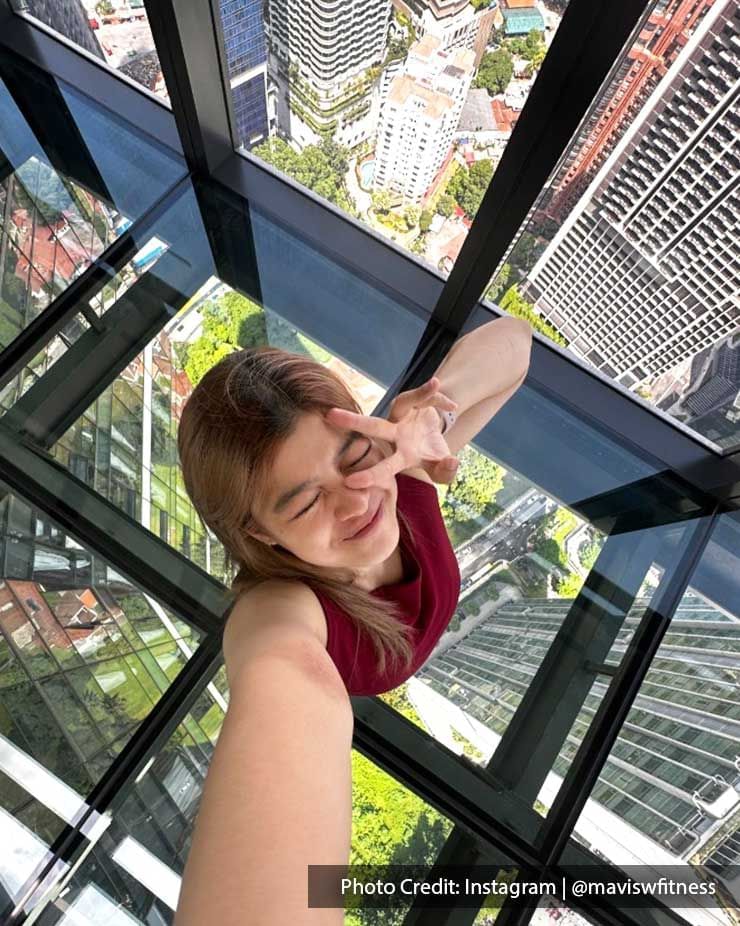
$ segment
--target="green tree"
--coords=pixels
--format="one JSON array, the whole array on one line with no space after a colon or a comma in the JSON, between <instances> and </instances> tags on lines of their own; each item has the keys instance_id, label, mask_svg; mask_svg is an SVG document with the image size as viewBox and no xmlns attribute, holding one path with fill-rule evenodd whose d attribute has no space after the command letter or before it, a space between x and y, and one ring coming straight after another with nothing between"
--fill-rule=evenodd
<instances>
[{"instance_id":1,"label":"green tree","mask_svg":"<svg viewBox=\"0 0 740 926\"><path fill-rule=\"evenodd\" d=\"M480 160L473 163L469 169L459 170L449 183L448 190L469 218L474 218L493 175L493 163L489 160Z\"/></svg>"},{"instance_id":2,"label":"green tree","mask_svg":"<svg viewBox=\"0 0 740 926\"><path fill-rule=\"evenodd\" d=\"M576 573L569 573L564 577L559 579L555 584L555 589L559 597L568 598L575 598L579 593L584 583L584 579Z\"/></svg>"},{"instance_id":3,"label":"green tree","mask_svg":"<svg viewBox=\"0 0 740 926\"><path fill-rule=\"evenodd\" d=\"M504 92L512 78L514 71L512 55L506 47L485 54L481 61L474 85L479 88L484 88L488 91L489 95L493 95Z\"/></svg>"},{"instance_id":4,"label":"green tree","mask_svg":"<svg viewBox=\"0 0 740 926\"><path fill-rule=\"evenodd\" d=\"M111 0L100 0L95 7L96 12L100 15L109 15L113 14L114 10Z\"/></svg>"},{"instance_id":5,"label":"green tree","mask_svg":"<svg viewBox=\"0 0 740 926\"><path fill-rule=\"evenodd\" d=\"M455 200L453 196L448 193L445 193L440 196L436 206L437 213L447 218L453 215L455 208Z\"/></svg>"},{"instance_id":6,"label":"green tree","mask_svg":"<svg viewBox=\"0 0 740 926\"><path fill-rule=\"evenodd\" d=\"M519 271L522 276L525 276L530 269L534 266L539 256L539 248L536 237L532 234L528 232L523 232L518 239L509 256L509 261L511 265Z\"/></svg>"},{"instance_id":7,"label":"green tree","mask_svg":"<svg viewBox=\"0 0 740 926\"><path fill-rule=\"evenodd\" d=\"M346 188L345 181L347 166L347 151L329 139L325 139L318 145L309 145L300 154L296 152L282 139L276 138L262 143L253 149L253 153L266 162L287 174L314 192L348 212L355 213L356 207Z\"/></svg>"},{"instance_id":8,"label":"green tree","mask_svg":"<svg viewBox=\"0 0 740 926\"><path fill-rule=\"evenodd\" d=\"M387 214L391 208L391 193L387 190L379 190L372 194L372 202L374 210L380 213Z\"/></svg>"},{"instance_id":9,"label":"green tree","mask_svg":"<svg viewBox=\"0 0 740 926\"><path fill-rule=\"evenodd\" d=\"M497 302L506 290L512 271L511 263L506 262L503 266L492 282L486 294L486 298L492 302Z\"/></svg>"},{"instance_id":10,"label":"green tree","mask_svg":"<svg viewBox=\"0 0 740 926\"><path fill-rule=\"evenodd\" d=\"M422 233L426 234L430 229L433 218L433 213L428 210L424 210L420 213L419 220L419 227Z\"/></svg>"},{"instance_id":11,"label":"green tree","mask_svg":"<svg viewBox=\"0 0 740 926\"><path fill-rule=\"evenodd\" d=\"M540 53L544 43L544 35L542 31L535 29L531 29L524 40L524 57L531 61Z\"/></svg>"},{"instance_id":12,"label":"green tree","mask_svg":"<svg viewBox=\"0 0 740 926\"><path fill-rule=\"evenodd\" d=\"M568 343L555 328L536 314L531 303L526 301L519 292L517 284L512 284L499 301L499 307L510 314L528 321L534 329L543 334L555 343L566 347Z\"/></svg>"},{"instance_id":13,"label":"green tree","mask_svg":"<svg viewBox=\"0 0 740 926\"><path fill-rule=\"evenodd\" d=\"M409 229L409 230L415 227L419 222L421 211L419 207L414 205L408 205L404 211L404 218Z\"/></svg>"},{"instance_id":14,"label":"green tree","mask_svg":"<svg viewBox=\"0 0 740 926\"><path fill-rule=\"evenodd\" d=\"M492 460L470 447L465 447L458 456L459 462L455 477L448 487L442 506L443 515L451 521L468 520L484 515L489 506L495 507L495 498L503 484L504 470Z\"/></svg>"}]
</instances>

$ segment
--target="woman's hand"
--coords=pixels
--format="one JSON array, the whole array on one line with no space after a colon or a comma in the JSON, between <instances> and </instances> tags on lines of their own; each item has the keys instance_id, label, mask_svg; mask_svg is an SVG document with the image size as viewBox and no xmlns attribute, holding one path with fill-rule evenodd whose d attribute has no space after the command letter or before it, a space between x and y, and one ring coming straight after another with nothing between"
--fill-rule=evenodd
<instances>
[{"instance_id":1,"label":"woman's hand","mask_svg":"<svg viewBox=\"0 0 740 926\"><path fill-rule=\"evenodd\" d=\"M389 419L362 415L335 408L326 413L326 419L330 424L355 430L368 436L383 439L394 445L395 452L374 466L345 477L345 484L352 488L364 488L373 485L388 485L398 472L417 466L423 467L436 482L448 482L452 480L457 463L441 433L440 417L435 409L453 410L457 404L438 391L439 381L434 377L420 387L398 395L392 404Z\"/></svg>"}]
</instances>

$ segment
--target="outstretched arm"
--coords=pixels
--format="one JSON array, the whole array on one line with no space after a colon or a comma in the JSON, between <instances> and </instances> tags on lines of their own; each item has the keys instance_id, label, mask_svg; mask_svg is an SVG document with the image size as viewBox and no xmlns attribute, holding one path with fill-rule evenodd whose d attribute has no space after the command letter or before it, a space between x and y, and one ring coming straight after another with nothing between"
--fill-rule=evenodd
<instances>
[{"instance_id":1,"label":"outstretched arm","mask_svg":"<svg viewBox=\"0 0 740 926\"><path fill-rule=\"evenodd\" d=\"M525 380L529 364L532 335L532 330L528 322L508 316L490 322L466 334L455 343L434 374L439 381L439 391L457 403L457 419L445 433L444 438L452 455L456 454L480 432Z\"/></svg>"}]
</instances>

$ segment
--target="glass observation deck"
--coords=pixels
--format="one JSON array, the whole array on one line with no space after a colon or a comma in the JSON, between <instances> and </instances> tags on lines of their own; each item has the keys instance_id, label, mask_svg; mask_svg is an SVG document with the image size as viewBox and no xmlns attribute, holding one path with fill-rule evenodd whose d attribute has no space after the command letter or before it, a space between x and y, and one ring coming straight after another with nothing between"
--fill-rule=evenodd
<instances>
[{"instance_id":1,"label":"glass observation deck","mask_svg":"<svg viewBox=\"0 0 740 926\"><path fill-rule=\"evenodd\" d=\"M463 580L458 608L428 661L408 683L377 698L354 698L352 865L493 866L513 882L535 869L560 878L584 865L636 883L676 871L689 884L715 883L715 901L625 905L620 899L547 895L431 910L418 898L385 910L347 909L345 923L733 925L740 900L740 341L736 194L738 117L730 96L705 98L707 61L737 88L738 16L725 0L616 4L591 0L459 4L432 28L430 2L367 4L368 19L348 21L317 0L314 21L287 2L108 2L0 2L0 846L0 923L172 924L202 787L230 700L220 645L233 567L188 500L177 460L176 431L183 405L206 370L232 349L269 344L312 358L345 378L366 414L385 415L394 396L428 379L457 339L505 312L529 318L536 330L525 384L462 453L456 478L437 492ZM434 133L405 137L391 107L406 100L404 86L436 111L460 105L441 160L425 162ZM327 78L321 31L341 29L363 60ZM406 144L431 181L423 190L397 154ZM705 150L689 180L674 180L682 161ZM691 99L690 129L669 116Z\"/></svg>"}]
</instances>

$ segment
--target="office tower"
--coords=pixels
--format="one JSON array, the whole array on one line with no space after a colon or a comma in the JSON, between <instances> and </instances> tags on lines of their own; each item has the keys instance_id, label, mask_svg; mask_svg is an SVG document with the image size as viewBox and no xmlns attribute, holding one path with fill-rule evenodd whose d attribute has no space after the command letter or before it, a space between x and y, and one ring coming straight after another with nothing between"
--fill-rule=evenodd
<instances>
[{"instance_id":1,"label":"office tower","mask_svg":"<svg viewBox=\"0 0 740 926\"><path fill-rule=\"evenodd\" d=\"M527 291L536 301L536 310L567 337L573 351L628 388L663 373L733 331L738 325L737 289L740 276L737 249L737 217L740 211L736 186L740 162L737 103L732 101L738 86L737 51L740 13L732 2L719 2L712 7L533 269Z\"/></svg>"},{"instance_id":2,"label":"office tower","mask_svg":"<svg viewBox=\"0 0 740 926\"><path fill-rule=\"evenodd\" d=\"M377 121L377 83L386 48L391 12L390 0L360 0L339 4L322 0L268 0L266 7L266 31L269 55L270 94L274 99L278 132L300 148L329 136L342 146L353 147L375 136Z\"/></svg>"},{"instance_id":3,"label":"office tower","mask_svg":"<svg viewBox=\"0 0 740 926\"><path fill-rule=\"evenodd\" d=\"M392 80L384 103L378 131L376 187L397 192L410 202L417 203L421 201L449 151L452 140L473 75L474 53L467 49L458 49L452 52L443 51L440 39L428 34L410 49L404 71Z\"/></svg>"},{"instance_id":4,"label":"office tower","mask_svg":"<svg viewBox=\"0 0 740 926\"><path fill-rule=\"evenodd\" d=\"M269 133L267 105L267 52L264 32L263 7L261 0L220 0L221 18L235 118L235 128L238 141L248 148L266 139Z\"/></svg>"},{"instance_id":5,"label":"office tower","mask_svg":"<svg viewBox=\"0 0 740 926\"><path fill-rule=\"evenodd\" d=\"M736 619L699 596L688 592L679 605L595 787L580 820L595 847L607 855L612 854L610 822L615 817L635 830L634 839L646 838L681 861L691 860L740 806L740 710L733 698L740 672ZM503 734L532 680L543 657L565 620L573 601L566 599L524 599L506 602L464 638L435 657L419 676L421 680L497 737ZM564 778L606 692L610 679L597 677L552 769L555 780ZM636 598L605 661L618 666L650 602L647 598ZM548 807L556 788L551 780L539 797Z\"/></svg>"},{"instance_id":6,"label":"office tower","mask_svg":"<svg viewBox=\"0 0 740 926\"><path fill-rule=\"evenodd\" d=\"M477 68L486 49L492 29L500 27L503 23L503 17L499 5L495 0L487 6L477 9L467 0L394 0L394 8L410 19L418 39L430 34L440 39L442 51L457 48L468 48L473 50L475 54L474 66Z\"/></svg>"},{"instance_id":7,"label":"office tower","mask_svg":"<svg viewBox=\"0 0 740 926\"><path fill-rule=\"evenodd\" d=\"M635 42L631 44L617 65L607 90L598 97L576 143L572 145L539 209L557 222L562 222L619 139L621 133L638 113L662 77L686 44L701 18L715 0L661 0L650 12Z\"/></svg>"}]
</instances>

